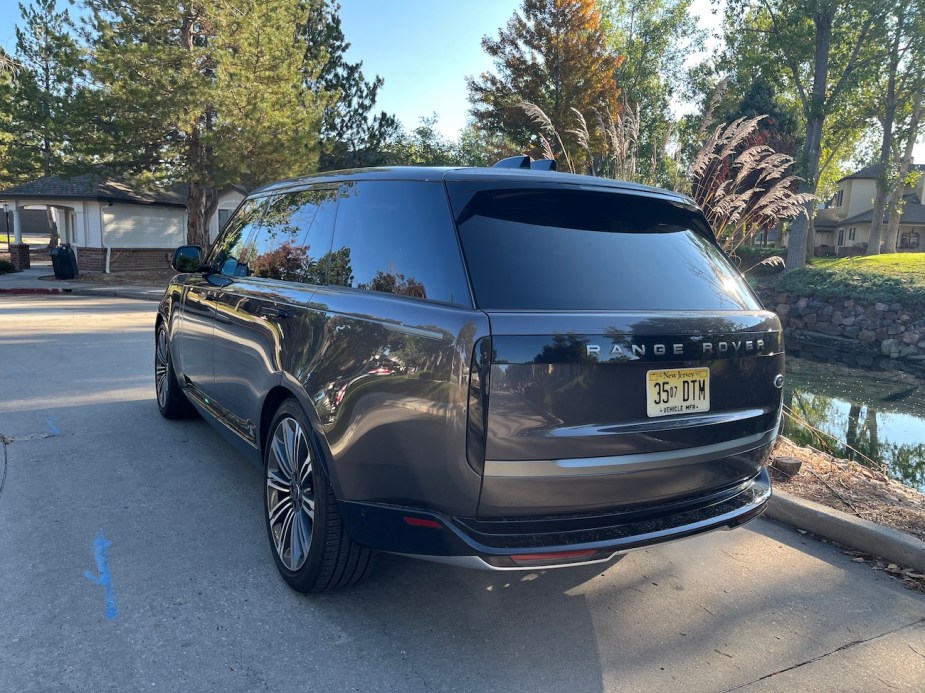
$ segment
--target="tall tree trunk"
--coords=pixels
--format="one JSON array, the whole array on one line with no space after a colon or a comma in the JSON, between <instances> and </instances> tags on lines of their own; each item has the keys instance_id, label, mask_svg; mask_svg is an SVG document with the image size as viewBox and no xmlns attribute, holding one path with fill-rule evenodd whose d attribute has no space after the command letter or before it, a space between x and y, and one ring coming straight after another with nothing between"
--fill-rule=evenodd
<instances>
[{"instance_id":1,"label":"tall tree trunk","mask_svg":"<svg viewBox=\"0 0 925 693\"><path fill-rule=\"evenodd\" d=\"M208 234L205 219L206 191L203 185L198 182L191 182L187 198L187 244L196 245L204 248L208 248Z\"/></svg>"},{"instance_id":2,"label":"tall tree trunk","mask_svg":"<svg viewBox=\"0 0 925 693\"><path fill-rule=\"evenodd\" d=\"M902 209L902 201L906 178L911 167L912 159L912 154L918 134L919 127L923 113L923 88L916 88L909 130L898 172L898 179L895 184L889 207L889 221L884 240L887 249L896 249Z\"/></svg>"},{"instance_id":3,"label":"tall tree trunk","mask_svg":"<svg viewBox=\"0 0 925 693\"><path fill-rule=\"evenodd\" d=\"M807 125L803 151L804 163L804 178L800 185L800 192L815 194L817 189L822 135L825 115L826 95L834 13L834 8L820 3L821 7L815 13L813 17L816 31L813 82L811 97L808 104ZM787 260L787 267L791 270L804 266L812 253L815 243L813 226L812 222L815 202L811 201L804 205L805 214L794 219L791 225L790 237Z\"/></svg>"},{"instance_id":4,"label":"tall tree trunk","mask_svg":"<svg viewBox=\"0 0 925 693\"><path fill-rule=\"evenodd\" d=\"M882 169L876 180L876 189L867 251L867 255L877 255L881 253L881 240L887 192L890 185L890 171L892 156L894 123L898 102L896 85L900 58L900 43L904 33L905 11L901 9L897 12L895 31L890 49L888 81L882 123L883 132L879 162ZM887 243L883 252L890 253L895 252L895 242L892 246Z\"/></svg>"},{"instance_id":5,"label":"tall tree trunk","mask_svg":"<svg viewBox=\"0 0 925 693\"><path fill-rule=\"evenodd\" d=\"M51 207L47 205L46 209L47 215L47 221L50 232L50 238L48 246L49 249L57 247L59 245L60 239L58 229L53 211Z\"/></svg>"}]
</instances>

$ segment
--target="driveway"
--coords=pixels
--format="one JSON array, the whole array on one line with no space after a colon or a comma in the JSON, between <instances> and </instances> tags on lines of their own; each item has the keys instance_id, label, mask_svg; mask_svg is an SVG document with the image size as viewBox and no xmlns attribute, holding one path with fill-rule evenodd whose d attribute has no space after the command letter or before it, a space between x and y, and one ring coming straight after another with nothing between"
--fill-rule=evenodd
<instances>
[{"instance_id":1,"label":"driveway","mask_svg":"<svg viewBox=\"0 0 925 693\"><path fill-rule=\"evenodd\" d=\"M291 592L277 576L263 526L260 469L236 454L203 421L167 422L158 415L153 394L153 303L112 297L0 297L0 431L5 441L0 471L0 691L90 690L555 691L606 691L925 690L925 596L911 592L830 546L763 518L740 530L718 533L631 554L614 566L520 574L472 572L385 555L371 581L351 590L308 598Z\"/></svg>"}]
</instances>

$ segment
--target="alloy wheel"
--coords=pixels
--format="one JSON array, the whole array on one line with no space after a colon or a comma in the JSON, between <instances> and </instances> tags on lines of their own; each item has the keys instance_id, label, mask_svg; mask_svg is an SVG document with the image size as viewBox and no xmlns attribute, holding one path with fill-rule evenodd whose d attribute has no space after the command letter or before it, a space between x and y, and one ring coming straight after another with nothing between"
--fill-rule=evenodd
<instances>
[{"instance_id":1,"label":"alloy wheel","mask_svg":"<svg viewBox=\"0 0 925 693\"><path fill-rule=\"evenodd\" d=\"M281 562L289 570L294 572L300 569L305 562L311 545L315 513L315 500L312 470L312 452L302 425L294 418L287 416L278 421L270 439L266 471L267 510L274 547Z\"/></svg>"},{"instance_id":2,"label":"alloy wheel","mask_svg":"<svg viewBox=\"0 0 925 693\"><path fill-rule=\"evenodd\" d=\"M169 357L166 334L166 330L162 328L157 333L155 355L155 378L157 399L160 406L164 409L167 405L169 383L168 378Z\"/></svg>"}]
</instances>

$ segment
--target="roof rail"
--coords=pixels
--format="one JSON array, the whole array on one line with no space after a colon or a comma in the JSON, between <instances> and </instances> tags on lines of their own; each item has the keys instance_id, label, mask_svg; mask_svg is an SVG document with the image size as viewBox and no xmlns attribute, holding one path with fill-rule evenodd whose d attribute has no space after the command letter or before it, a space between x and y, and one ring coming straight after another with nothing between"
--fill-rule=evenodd
<instances>
[{"instance_id":1,"label":"roof rail","mask_svg":"<svg viewBox=\"0 0 925 693\"><path fill-rule=\"evenodd\" d=\"M518 155L502 159L495 163L493 167L537 170L548 171L556 171L556 164L555 160L549 159L532 160L530 156L526 155Z\"/></svg>"}]
</instances>

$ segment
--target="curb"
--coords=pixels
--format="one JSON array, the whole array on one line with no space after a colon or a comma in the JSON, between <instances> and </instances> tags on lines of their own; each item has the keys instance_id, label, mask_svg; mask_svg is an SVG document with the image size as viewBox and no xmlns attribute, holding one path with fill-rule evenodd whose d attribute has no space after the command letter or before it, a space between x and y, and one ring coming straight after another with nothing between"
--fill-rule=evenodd
<instances>
[{"instance_id":1,"label":"curb","mask_svg":"<svg viewBox=\"0 0 925 693\"><path fill-rule=\"evenodd\" d=\"M887 559L906 568L925 571L925 542L907 534L831 508L815 502L796 497L776 489L770 498L765 516L835 541L845 546Z\"/></svg>"},{"instance_id":2,"label":"curb","mask_svg":"<svg viewBox=\"0 0 925 693\"><path fill-rule=\"evenodd\" d=\"M69 295L113 297L153 301L157 302L161 300L163 292L156 294L145 290L121 289L67 288L0 288L0 295Z\"/></svg>"},{"instance_id":3,"label":"curb","mask_svg":"<svg viewBox=\"0 0 925 693\"><path fill-rule=\"evenodd\" d=\"M58 288L0 288L0 294L9 295L45 295L56 294L71 293L71 290Z\"/></svg>"},{"instance_id":4,"label":"curb","mask_svg":"<svg viewBox=\"0 0 925 693\"><path fill-rule=\"evenodd\" d=\"M148 292L129 289L80 289L76 288L69 291L72 295L93 296L113 297L152 301L159 302L163 296L163 292L157 295Z\"/></svg>"}]
</instances>

